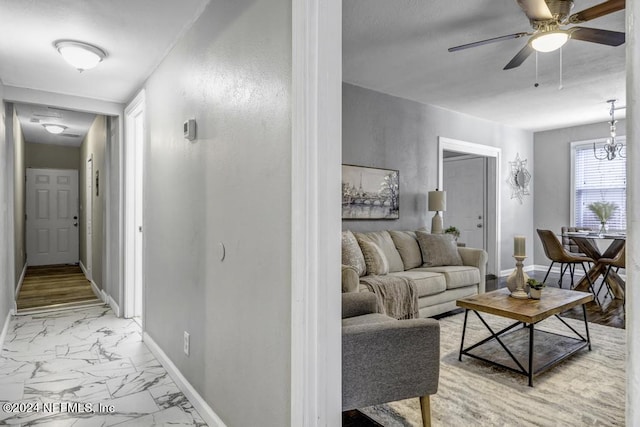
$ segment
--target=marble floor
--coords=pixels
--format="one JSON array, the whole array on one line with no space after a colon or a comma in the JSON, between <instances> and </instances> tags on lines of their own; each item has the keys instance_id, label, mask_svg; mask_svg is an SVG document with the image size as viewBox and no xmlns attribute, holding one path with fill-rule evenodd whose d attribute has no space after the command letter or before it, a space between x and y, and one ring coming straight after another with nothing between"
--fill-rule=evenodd
<instances>
[{"instance_id":1,"label":"marble floor","mask_svg":"<svg viewBox=\"0 0 640 427\"><path fill-rule=\"evenodd\" d=\"M109 307L100 306L89 308L12 317L0 357L0 425L23 426L41 425L52 426L134 426L138 427L162 425L183 426L207 426L204 421L143 342L139 326L132 320L117 318Z\"/></svg>"}]
</instances>

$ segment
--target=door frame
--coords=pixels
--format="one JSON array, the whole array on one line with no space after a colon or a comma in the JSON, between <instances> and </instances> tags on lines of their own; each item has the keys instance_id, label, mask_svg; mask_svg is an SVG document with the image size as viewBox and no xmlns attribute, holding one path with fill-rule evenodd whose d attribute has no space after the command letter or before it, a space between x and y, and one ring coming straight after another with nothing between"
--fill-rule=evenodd
<instances>
[{"instance_id":1,"label":"door frame","mask_svg":"<svg viewBox=\"0 0 640 427\"><path fill-rule=\"evenodd\" d=\"M92 249L93 239L93 210L93 187L92 183L93 175L93 155L91 153L86 160L86 173L83 188L85 192L85 204L84 208L85 228L85 252L86 258L84 263L80 262L85 275L89 281L93 281L92 271L93 259L92 260L93 253Z\"/></svg>"},{"instance_id":2,"label":"door frame","mask_svg":"<svg viewBox=\"0 0 640 427\"><path fill-rule=\"evenodd\" d=\"M494 270L496 275L500 273L501 225L501 172L500 168L501 160L501 148L490 146L458 140L440 136L438 138L438 188L442 188L443 182L443 171L444 151L451 151L468 154L494 158L496 163L494 168L488 167L488 174L492 173L495 168L495 188L487 184L488 197L487 208L487 251L491 257L493 254L494 264ZM492 206L495 209L493 219L491 210ZM496 236L493 240L494 244L491 241L492 236ZM494 203L491 203L491 199L494 199Z\"/></svg>"},{"instance_id":3,"label":"door frame","mask_svg":"<svg viewBox=\"0 0 640 427\"><path fill-rule=\"evenodd\" d=\"M144 323L144 260L143 256L144 238L142 226L144 217L143 212L144 170L145 120L146 97L144 88L136 96L125 108L124 167L124 255L123 259L124 269L123 294L124 300L124 317L129 318L139 315L142 323L142 330ZM142 135L136 135L135 121L142 115L143 127Z\"/></svg>"}]
</instances>

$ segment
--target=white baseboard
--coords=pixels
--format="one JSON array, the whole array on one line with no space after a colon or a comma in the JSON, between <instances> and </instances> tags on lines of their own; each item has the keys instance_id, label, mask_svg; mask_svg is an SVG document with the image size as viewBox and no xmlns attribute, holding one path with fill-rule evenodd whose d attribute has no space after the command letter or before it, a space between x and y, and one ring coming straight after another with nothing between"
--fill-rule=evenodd
<instances>
[{"instance_id":1,"label":"white baseboard","mask_svg":"<svg viewBox=\"0 0 640 427\"><path fill-rule=\"evenodd\" d=\"M18 280L18 284L15 293L15 297L16 295L16 298L19 293L23 284L27 269L27 263L25 262L23 269L20 276Z\"/></svg>"},{"instance_id":2,"label":"white baseboard","mask_svg":"<svg viewBox=\"0 0 640 427\"><path fill-rule=\"evenodd\" d=\"M501 269L499 277L507 277L517 269L513 268L512 269L502 270ZM525 272L529 272L534 271L535 267L534 265L528 265L523 267L523 271Z\"/></svg>"},{"instance_id":3,"label":"white baseboard","mask_svg":"<svg viewBox=\"0 0 640 427\"><path fill-rule=\"evenodd\" d=\"M148 334L144 331L143 336L143 340L153 354L158 359L179 388L185 395L207 424L212 427L227 427L224 423L181 373L179 370L162 350Z\"/></svg>"},{"instance_id":4,"label":"white baseboard","mask_svg":"<svg viewBox=\"0 0 640 427\"><path fill-rule=\"evenodd\" d=\"M90 283L93 291L96 296L97 297L105 303L107 303L107 301L105 297L106 295L97 285L93 280L90 280Z\"/></svg>"},{"instance_id":5,"label":"white baseboard","mask_svg":"<svg viewBox=\"0 0 640 427\"><path fill-rule=\"evenodd\" d=\"M83 273L87 279L87 280L92 281L92 278L85 266L83 264L81 260L79 262L79 266L81 269Z\"/></svg>"},{"instance_id":6,"label":"white baseboard","mask_svg":"<svg viewBox=\"0 0 640 427\"><path fill-rule=\"evenodd\" d=\"M535 265L535 271L539 271L544 272L545 272L545 274L549 267L548 265ZM584 275L583 269L579 267L575 269L574 273L574 277L583 277ZM557 274L559 275L561 271L560 270L560 265L556 263L556 265L551 269L551 273ZM588 266L587 269L588 271Z\"/></svg>"},{"instance_id":7,"label":"white baseboard","mask_svg":"<svg viewBox=\"0 0 640 427\"><path fill-rule=\"evenodd\" d=\"M13 310L9 310L3 326L2 331L0 334L0 354L1 354L4 347L4 343L12 317L14 313L14 311Z\"/></svg>"},{"instance_id":8,"label":"white baseboard","mask_svg":"<svg viewBox=\"0 0 640 427\"><path fill-rule=\"evenodd\" d=\"M108 296L108 304L114 312L116 316L117 317L121 317L120 309L119 306L111 296Z\"/></svg>"}]
</instances>

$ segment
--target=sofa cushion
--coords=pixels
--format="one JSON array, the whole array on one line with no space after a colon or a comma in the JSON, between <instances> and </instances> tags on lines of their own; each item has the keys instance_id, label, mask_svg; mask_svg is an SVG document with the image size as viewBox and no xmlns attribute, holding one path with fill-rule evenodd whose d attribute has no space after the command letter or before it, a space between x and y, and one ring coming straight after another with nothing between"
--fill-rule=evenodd
<instances>
[{"instance_id":1,"label":"sofa cushion","mask_svg":"<svg viewBox=\"0 0 640 427\"><path fill-rule=\"evenodd\" d=\"M360 245L364 258L368 275L386 275L389 271L389 264L384 254L378 245L368 240L361 240Z\"/></svg>"},{"instance_id":2,"label":"sofa cushion","mask_svg":"<svg viewBox=\"0 0 640 427\"><path fill-rule=\"evenodd\" d=\"M399 253L403 263L405 271L407 270L421 266L423 263L422 256L415 232L409 231L388 231L393 241L395 246Z\"/></svg>"},{"instance_id":3,"label":"sofa cushion","mask_svg":"<svg viewBox=\"0 0 640 427\"><path fill-rule=\"evenodd\" d=\"M422 254L424 267L449 266L459 266L463 264L453 236L449 234L432 234L421 231L416 232L418 241Z\"/></svg>"},{"instance_id":4,"label":"sofa cushion","mask_svg":"<svg viewBox=\"0 0 640 427\"><path fill-rule=\"evenodd\" d=\"M342 231L342 264L353 267L359 276L363 276L366 272L366 266L363 254L357 240L351 231Z\"/></svg>"},{"instance_id":5,"label":"sofa cushion","mask_svg":"<svg viewBox=\"0 0 640 427\"><path fill-rule=\"evenodd\" d=\"M432 295L446 291L446 282L445 278L442 274L433 272L411 270L409 271L390 273L389 276L398 276L406 278L410 280L415 284L417 292L419 298L425 296Z\"/></svg>"},{"instance_id":6,"label":"sofa cushion","mask_svg":"<svg viewBox=\"0 0 640 427\"><path fill-rule=\"evenodd\" d=\"M344 327L361 325L372 324L376 324L390 322L396 322L397 320L384 314L378 313L371 313L358 316L346 318L342 319L342 326Z\"/></svg>"},{"instance_id":7,"label":"sofa cushion","mask_svg":"<svg viewBox=\"0 0 640 427\"><path fill-rule=\"evenodd\" d=\"M389 272L396 272L404 270L404 265L400 255L388 231L377 231L379 232L355 233L355 236L360 244L364 239L370 241L376 244L383 252L389 264Z\"/></svg>"},{"instance_id":8,"label":"sofa cushion","mask_svg":"<svg viewBox=\"0 0 640 427\"><path fill-rule=\"evenodd\" d=\"M478 268L470 266L440 266L438 267L418 268L417 271L442 274L446 281L446 289L455 289L478 284L480 281L480 273Z\"/></svg>"}]
</instances>

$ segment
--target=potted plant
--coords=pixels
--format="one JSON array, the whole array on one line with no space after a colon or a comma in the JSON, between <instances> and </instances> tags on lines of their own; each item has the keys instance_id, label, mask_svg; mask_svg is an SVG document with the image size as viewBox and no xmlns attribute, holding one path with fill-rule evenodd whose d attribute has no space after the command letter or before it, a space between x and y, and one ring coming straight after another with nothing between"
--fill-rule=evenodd
<instances>
[{"instance_id":1,"label":"potted plant","mask_svg":"<svg viewBox=\"0 0 640 427\"><path fill-rule=\"evenodd\" d=\"M531 278L527 279L527 283L529 286L529 290L530 298L535 299L540 299L542 290L546 285L544 282L540 282L535 279Z\"/></svg>"},{"instance_id":2,"label":"potted plant","mask_svg":"<svg viewBox=\"0 0 640 427\"><path fill-rule=\"evenodd\" d=\"M606 232L606 224L609 219L618 208L619 208L617 204L610 202L594 202L588 205L588 209L592 211L600 221L601 225L600 233Z\"/></svg>"},{"instance_id":3,"label":"potted plant","mask_svg":"<svg viewBox=\"0 0 640 427\"><path fill-rule=\"evenodd\" d=\"M457 241L457 240L460 236L460 231L457 227L453 226L449 226L444 232L445 234L449 234L453 235L455 240Z\"/></svg>"}]
</instances>

